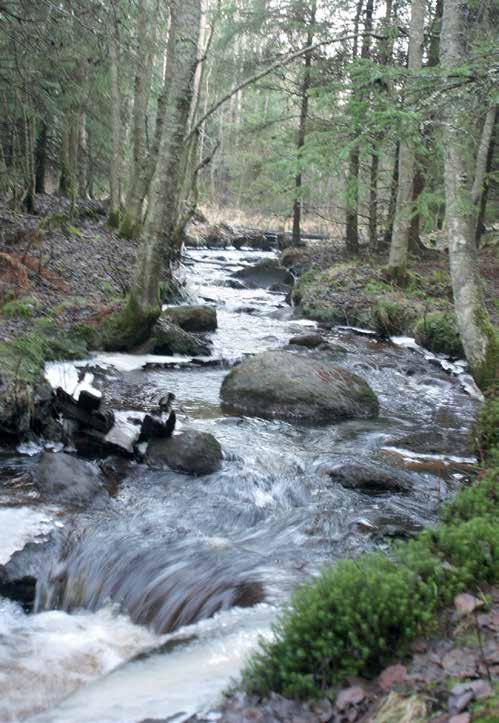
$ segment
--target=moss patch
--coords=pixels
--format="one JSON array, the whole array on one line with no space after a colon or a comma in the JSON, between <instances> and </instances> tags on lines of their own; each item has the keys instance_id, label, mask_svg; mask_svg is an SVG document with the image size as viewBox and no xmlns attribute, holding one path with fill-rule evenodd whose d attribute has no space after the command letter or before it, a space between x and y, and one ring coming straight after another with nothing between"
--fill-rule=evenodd
<instances>
[{"instance_id":1,"label":"moss patch","mask_svg":"<svg viewBox=\"0 0 499 723\"><path fill-rule=\"evenodd\" d=\"M127 351L138 346L148 339L152 328L160 314L160 307L152 307L146 311L142 310L134 296L130 295L123 307L104 322L99 331L100 345L107 351Z\"/></svg>"},{"instance_id":2,"label":"moss patch","mask_svg":"<svg viewBox=\"0 0 499 723\"><path fill-rule=\"evenodd\" d=\"M375 330L382 336L413 333L416 320L429 309L450 310L451 306L450 298L451 292L448 278L443 273L440 279L413 274L409 275L407 287L403 290L386 280L383 269L358 261L337 263L324 271L314 270L308 271L299 280L293 293L293 302L301 305L304 315L315 320L332 324L342 324L366 327Z\"/></svg>"},{"instance_id":3,"label":"moss patch","mask_svg":"<svg viewBox=\"0 0 499 723\"><path fill-rule=\"evenodd\" d=\"M22 297L5 303L0 309L0 314L9 318L31 318L41 307L40 301L34 297Z\"/></svg>"},{"instance_id":4,"label":"moss patch","mask_svg":"<svg viewBox=\"0 0 499 723\"><path fill-rule=\"evenodd\" d=\"M425 315L418 320L415 326L415 338L418 343L431 351L435 352L444 353L454 357L463 357L464 353L454 313L452 312L442 312L436 311Z\"/></svg>"}]
</instances>

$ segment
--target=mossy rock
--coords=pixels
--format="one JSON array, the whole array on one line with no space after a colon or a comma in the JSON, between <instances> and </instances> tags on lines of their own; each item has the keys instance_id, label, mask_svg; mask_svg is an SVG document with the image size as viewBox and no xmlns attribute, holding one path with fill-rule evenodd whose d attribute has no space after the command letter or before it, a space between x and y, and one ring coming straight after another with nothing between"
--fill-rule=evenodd
<instances>
[{"instance_id":1,"label":"mossy rock","mask_svg":"<svg viewBox=\"0 0 499 723\"><path fill-rule=\"evenodd\" d=\"M415 338L417 343L433 352L448 354L448 356L463 358L464 353L454 313L436 311L425 315L418 320L415 327Z\"/></svg>"},{"instance_id":2,"label":"mossy rock","mask_svg":"<svg viewBox=\"0 0 499 723\"><path fill-rule=\"evenodd\" d=\"M150 337L152 328L160 315L160 306L152 307L142 310L134 296L130 295L122 308L104 321L98 333L100 346L107 351L130 351L143 343Z\"/></svg>"}]
</instances>

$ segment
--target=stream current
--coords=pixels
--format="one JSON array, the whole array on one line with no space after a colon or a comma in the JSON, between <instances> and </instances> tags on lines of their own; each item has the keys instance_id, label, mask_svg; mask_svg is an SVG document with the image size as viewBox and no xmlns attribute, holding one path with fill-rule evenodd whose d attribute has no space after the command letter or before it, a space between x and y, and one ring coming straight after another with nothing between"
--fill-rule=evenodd
<instances>
[{"instance_id":1,"label":"stream current","mask_svg":"<svg viewBox=\"0 0 499 723\"><path fill-rule=\"evenodd\" d=\"M0 721L28 721L50 723L126 723L178 715L177 721L215 704L261 636L268 636L279 605L286 602L296 585L317 574L323 564L387 544L385 534L404 534L434 522L441 502L456 490L472 459L465 443L478 404L462 364L452 364L423 352L410 339L400 338L386 343L348 328L322 332L329 342L345 349L336 362L365 378L380 398L380 418L318 426L223 415L218 392L230 365L248 354L285 346L292 335L316 328L316 323L300 319L279 292L233 289L227 283L233 271L273 253L196 250L185 255L186 280L195 300L218 307L218 330L212 334L213 358L224 360L219 367L194 367L184 359L103 353L78 363L52 365L47 371L52 383L74 388L78 367L88 367L87 376L113 408L124 411L149 409L165 392L175 392L180 429L188 427L213 433L224 449L223 470L210 476L195 478L131 463L115 495L80 512L58 505L45 505L24 481L40 450L35 447L20 447L17 454L0 450L0 564L29 542L56 539L38 573L36 614L26 615L18 604L0 597ZM374 459L409 470L414 484L410 494L368 495L336 485L321 470L337 463ZM176 368L143 368L146 363L175 361Z\"/></svg>"}]
</instances>

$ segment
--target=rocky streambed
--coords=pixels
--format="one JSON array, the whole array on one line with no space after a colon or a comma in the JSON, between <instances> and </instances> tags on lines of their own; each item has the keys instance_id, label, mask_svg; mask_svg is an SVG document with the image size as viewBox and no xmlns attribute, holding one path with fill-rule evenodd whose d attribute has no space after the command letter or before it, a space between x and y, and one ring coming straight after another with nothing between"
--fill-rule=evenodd
<instances>
[{"instance_id":1,"label":"rocky streambed","mask_svg":"<svg viewBox=\"0 0 499 723\"><path fill-rule=\"evenodd\" d=\"M261 635L269 635L276 612L297 586L329 562L375 547L386 548L391 538L407 536L435 520L441 502L461 485L474 461L468 437L478 401L463 364L425 353L406 337L381 342L368 330L318 328L287 303L289 277L276 275L274 251L192 249L185 257L186 281L197 304L217 311L217 331L203 332L210 356L135 354L101 353L80 362L55 363L46 370L52 383L73 391L79 383L100 391L106 404L127 431L165 396L175 393L176 437L155 443L144 457L67 450L44 442L1 450L0 459L0 694L0 720L132 722L174 716L177 721L213 706ZM216 466L187 469L179 460L214 457ZM168 318L182 319L183 311L171 311ZM201 318L214 319L211 309Z\"/></svg>"}]
</instances>

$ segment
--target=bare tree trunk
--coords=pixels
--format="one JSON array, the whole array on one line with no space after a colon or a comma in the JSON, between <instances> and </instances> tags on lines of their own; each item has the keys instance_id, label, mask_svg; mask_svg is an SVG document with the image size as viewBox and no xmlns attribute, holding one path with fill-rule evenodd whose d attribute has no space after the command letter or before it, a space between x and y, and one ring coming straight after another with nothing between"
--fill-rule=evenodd
<instances>
[{"instance_id":1,"label":"bare tree trunk","mask_svg":"<svg viewBox=\"0 0 499 723\"><path fill-rule=\"evenodd\" d=\"M88 167L89 163L88 150L88 137L85 111L80 112L79 127L78 154L78 182L79 196L82 198L88 198Z\"/></svg>"},{"instance_id":2,"label":"bare tree trunk","mask_svg":"<svg viewBox=\"0 0 499 723\"><path fill-rule=\"evenodd\" d=\"M475 166L475 173L471 193L472 203L476 206L480 199L483 190L487 169L487 160L496 122L497 112L497 106L493 105L488 111L484 123L481 135Z\"/></svg>"},{"instance_id":3,"label":"bare tree trunk","mask_svg":"<svg viewBox=\"0 0 499 723\"><path fill-rule=\"evenodd\" d=\"M475 239L478 247L479 245L484 225L489 189L493 182L492 178L489 174L493 171L493 164L495 149L497 144L498 122L499 115L496 108L496 113L487 155L485 173L482 190L479 200L476 226Z\"/></svg>"},{"instance_id":4,"label":"bare tree trunk","mask_svg":"<svg viewBox=\"0 0 499 723\"><path fill-rule=\"evenodd\" d=\"M300 116L297 140L297 162L298 168L295 178L295 197L293 207L293 215L292 242L293 246L298 246L301 242L302 183L303 179L302 170L302 159L306 136L306 129L308 116L309 94L311 79L312 51L305 53L304 60L304 73L301 91L301 101ZM310 7L310 15L309 26L307 34L307 47L313 44L317 5L316 0L312 0Z\"/></svg>"},{"instance_id":5,"label":"bare tree trunk","mask_svg":"<svg viewBox=\"0 0 499 723\"><path fill-rule=\"evenodd\" d=\"M391 244L388 268L388 273L390 277L402 284L406 282L407 274L408 248L412 206L415 163L415 143L410 137L402 137L400 144L399 159L399 181L393 235ZM425 0L413 0L411 13L408 66L409 72L418 70L422 67L425 10L426 4Z\"/></svg>"},{"instance_id":6,"label":"bare tree trunk","mask_svg":"<svg viewBox=\"0 0 499 723\"><path fill-rule=\"evenodd\" d=\"M450 270L457 321L466 357L476 382L483 388L494 381L497 362L497 346L494 333L483 299L478 266L478 256L475 241L475 214L468 180L470 175L467 160L467 134L462 132L468 120L462 92L458 90L446 103L444 131L445 165L444 169L447 215ZM465 20L469 3L465 0L446 0L444 7L441 41L441 66L450 75L465 62L466 56L464 41L466 34Z\"/></svg>"},{"instance_id":7,"label":"bare tree trunk","mask_svg":"<svg viewBox=\"0 0 499 723\"><path fill-rule=\"evenodd\" d=\"M128 307L134 312L136 325L140 326L146 320L154 319L159 312L159 281L162 268L168 267L174 252L173 245L179 183L179 173L192 98L194 76L197 65L197 53L201 14L201 0L177 0L171 3L171 25L169 43L169 60L167 72L171 75L169 99L164 121L164 132L161 141L156 174L151 191L151 205L141 237L142 241L138 256L134 280Z\"/></svg>"},{"instance_id":8,"label":"bare tree trunk","mask_svg":"<svg viewBox=\"0 0 499 723\"><path fill-rule=\"evenodd\" d=\"M108 220L110 225L117 228L119 226L121 199L122 165L122 128L121 105L121 96L119 78L120 51L117 18L114 16L110 34L109 42L111 83L111 98L112 104L111 113L112 135L112 149L110 175L110 202ZM113 8L113 13L117 9Z\"/></svg>"},{"instance_id":9,"label":"bare tree trunk","mask_svg":"<svg viewBox=\"0 0 499 723\"><path fill-rule=\"evenodd\" d=\"M47 147L48 135L46 122L43 119L40 124L40 130L37 139L35 153L35 189L37 194L44 194L45 192L46 169L47 163Z\"/></svg>"},{"instance_id":10,"label":"bare tree trunk","mask_svg":"<svg viewBox=\"0 0 499 723\"><path fill-rule=\"evenodd\" d=\"M346 225L345 229L346 239L346 248L349 254L354 255L358 253L359 247L358 224L358 203L359 195L358 182L360 163L360 158L357 136L354 140L354 145L349 154L346 208ZM354 31L355 37L352 54L352 60L356 61L358 52L358 29L363 6L363 0L358 0L354 25ZM358 126L356 136L361 132ZM372 15L372 2L371 4L371 17Z\"/></svg>"},{"instance_id":11,"label":"bare tree trunk","mask_svg":"<svg viewBox=\"0 0 499 723\"><path fill-rule=\"evenodd\" d=\"M378 205L378 197L377 190L378 180L379 158L377 150L374 150L371 155L370 179L369 196L369 243L370 247L373 251L377 251L377 227Z\"/></svg>"},{"instance_id":12,"label":"bare tree trunk","mask_svg":"<svg viewBox=\"0 0 499 723\"><path fill-rule=\"evenodd\" d=\"M137 31L136 62L132 127L132 156L129 174L129 185L126 202L125 210L120 226L120 235L127 238L137 238L140 234L142 223L142 215L144 200L148 190L141 181L143 164L148 156L146 145L146 127L147 109L151 86L152 71L154 56L153 49L156 41L155 32L156 24L154 20L151 29L150 16L153 8L152 0L140 0ZM159 5L156 1L156 11Z\"/></svg>"},{"instance_id":13,"label":"bare tree trunk","mask_svg":"<svg viewBox=\"0 0 499 723\"><path fill-rule=\"evenodd\" d=\"M393 227L395 214L398 183L399 159L400 142L397 140L395 151L393 169L390 190L390 195L387 216L384 237L384 244L387 248L391 242L393 234Z\"/></svg>"}]
</instances>

